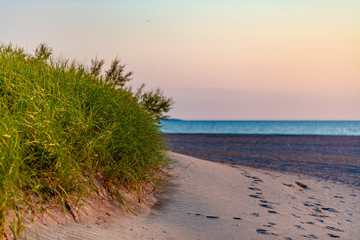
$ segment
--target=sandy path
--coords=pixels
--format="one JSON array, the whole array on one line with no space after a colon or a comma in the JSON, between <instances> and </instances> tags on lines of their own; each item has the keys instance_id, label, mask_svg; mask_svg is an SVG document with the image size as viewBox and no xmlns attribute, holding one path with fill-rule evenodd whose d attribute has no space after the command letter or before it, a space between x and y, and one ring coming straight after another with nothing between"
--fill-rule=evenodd
<instances>
[{"instance_id":1,"label":"sandy path","mask_svg":"<svg viewBox=\"0 0 360 240\"><path fill-rule=\"evenodd\" d=\"M110 222L99 224L69 224L65 226L50 229L45 226L37 227L43 239L360 239L360 190L343 185L311 178L244 167L235 167L198 159L170 152L171 157L177 161L174 172L175 178L170 181L165 192L149 214L138 217L134 216L120 217ZM304 189L294 182L300 182L305 184L310 188ZM28 239L34 239L35 235L28 235Z\"/></svg>"}]
</instances>

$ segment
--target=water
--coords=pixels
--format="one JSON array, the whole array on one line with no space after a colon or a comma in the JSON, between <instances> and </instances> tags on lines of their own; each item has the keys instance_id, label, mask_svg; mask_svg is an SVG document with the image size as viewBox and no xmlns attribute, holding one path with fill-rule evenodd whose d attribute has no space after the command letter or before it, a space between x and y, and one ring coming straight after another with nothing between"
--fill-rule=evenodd
<instances>
[{"instance_id":1,"label":"water","mask_svg":"<svg viewBox=\"0 0 360 240\"><path fill-rule=\"evenodd\" d=\"M167 135L167 143L172 151L209 160L249 166L254 167L309 175L343 182L356 186L360 186L360 121L196 121L166 120L162 123L162 129Z\"/></svg>"},{"instance_id":2,"label":"water","mask_svg":"<svg viewBox=\"0 0 360 240\"><path fill-rule=\"evenodd\" d=\"M309 135L332 136L360 136L360 121L194 121L172 120L163 120L161 122L163 132L170 134L246 134L275 135Z\"/></svg>"}]
</instances>

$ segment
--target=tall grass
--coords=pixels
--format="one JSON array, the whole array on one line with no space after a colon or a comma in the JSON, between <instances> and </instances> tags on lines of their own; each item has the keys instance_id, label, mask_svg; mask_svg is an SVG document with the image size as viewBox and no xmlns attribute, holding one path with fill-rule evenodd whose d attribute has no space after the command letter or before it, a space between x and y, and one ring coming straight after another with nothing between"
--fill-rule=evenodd
<instances>
[{"instance_id":1,"label":"tall grass","mask_svg":"<svg viewBox=\"0 0 360 240\"><path fill-rule=\"evenodd\" d=\"M168 163L164 152L165 147L158 122L138 101L137 97L130 92L106 83L99 76L88 71L82 65L70 64L66 61L54 61L36 51L34 55L26 53L23 49L3 44L0 48L0 237L17 222L21 225L21 216L24 211L33 209L36 204L43 203L56 199L65 206L67 200L72 198L78 200L94 189L94 179L103 183L118 199L119 196L112 186L119 183L140 193L141 183L153 181L157 171Z\"/></svg>"}]
</instances>

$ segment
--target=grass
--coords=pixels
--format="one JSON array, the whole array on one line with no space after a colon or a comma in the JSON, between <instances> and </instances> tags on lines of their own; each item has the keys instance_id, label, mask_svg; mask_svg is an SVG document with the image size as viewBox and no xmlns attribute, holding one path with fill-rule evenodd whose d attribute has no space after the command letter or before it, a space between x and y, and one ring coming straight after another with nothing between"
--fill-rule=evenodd
<instances>
[{"instance_id":1,"label":"grass","mask_svg":"<svg viewBox=\"0 0 360 240\"><path fill-rule=\"evenodd\" d=\"M93 74L83 66L65 61L54 61L36 51L34 55L26 53L23 49L3 44L0 48L0 237L11 231L14 237L19 236L23 230L21 217L24 213L35 210L39 203L54 201L65 206L68 200L78 202L96 188L94 180L99 181L111 191L116 199L120 195L113 186L118 183L137 192L140 198L140 191L143 183L155 183L156 173L168 163L164 152L165 146L158 121L140 104L135 94L107 83L97 74Z\"/></svg>"}]
</instances>

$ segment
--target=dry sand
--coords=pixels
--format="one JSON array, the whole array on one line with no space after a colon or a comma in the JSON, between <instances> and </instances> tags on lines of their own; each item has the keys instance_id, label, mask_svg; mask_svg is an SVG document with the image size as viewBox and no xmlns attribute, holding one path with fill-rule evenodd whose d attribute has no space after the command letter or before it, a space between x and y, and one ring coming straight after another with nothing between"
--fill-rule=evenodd
<instances>
[{"instance_id":1,"label":"dry sand","mask_svg":"<svg viewBox=\"0 0 360 240\"><path fill-rule=\"evenodd\" d=\"M360 239L360 193L359 189L340 184L308 177L238 166L234 167L227 165L207 161L174 153L169 153L172 159L176 161L172 179L168 180L162 193L158 196L157 201L153 207L143 205L140 215L136 216L124 213L109 203L100 203L97 207L104 209L100 211L87 209L86 218L79 215L80 223L76 223L70 219L62 222L62 226L38 223L35 229L45 239L246 239ZM35 231L27 231L27 239L37 239ZM303 188L295 182L304 183L309 188ZM148 201L152 203L154 199L149 197Z\"/></svg>"}]
</instances>

